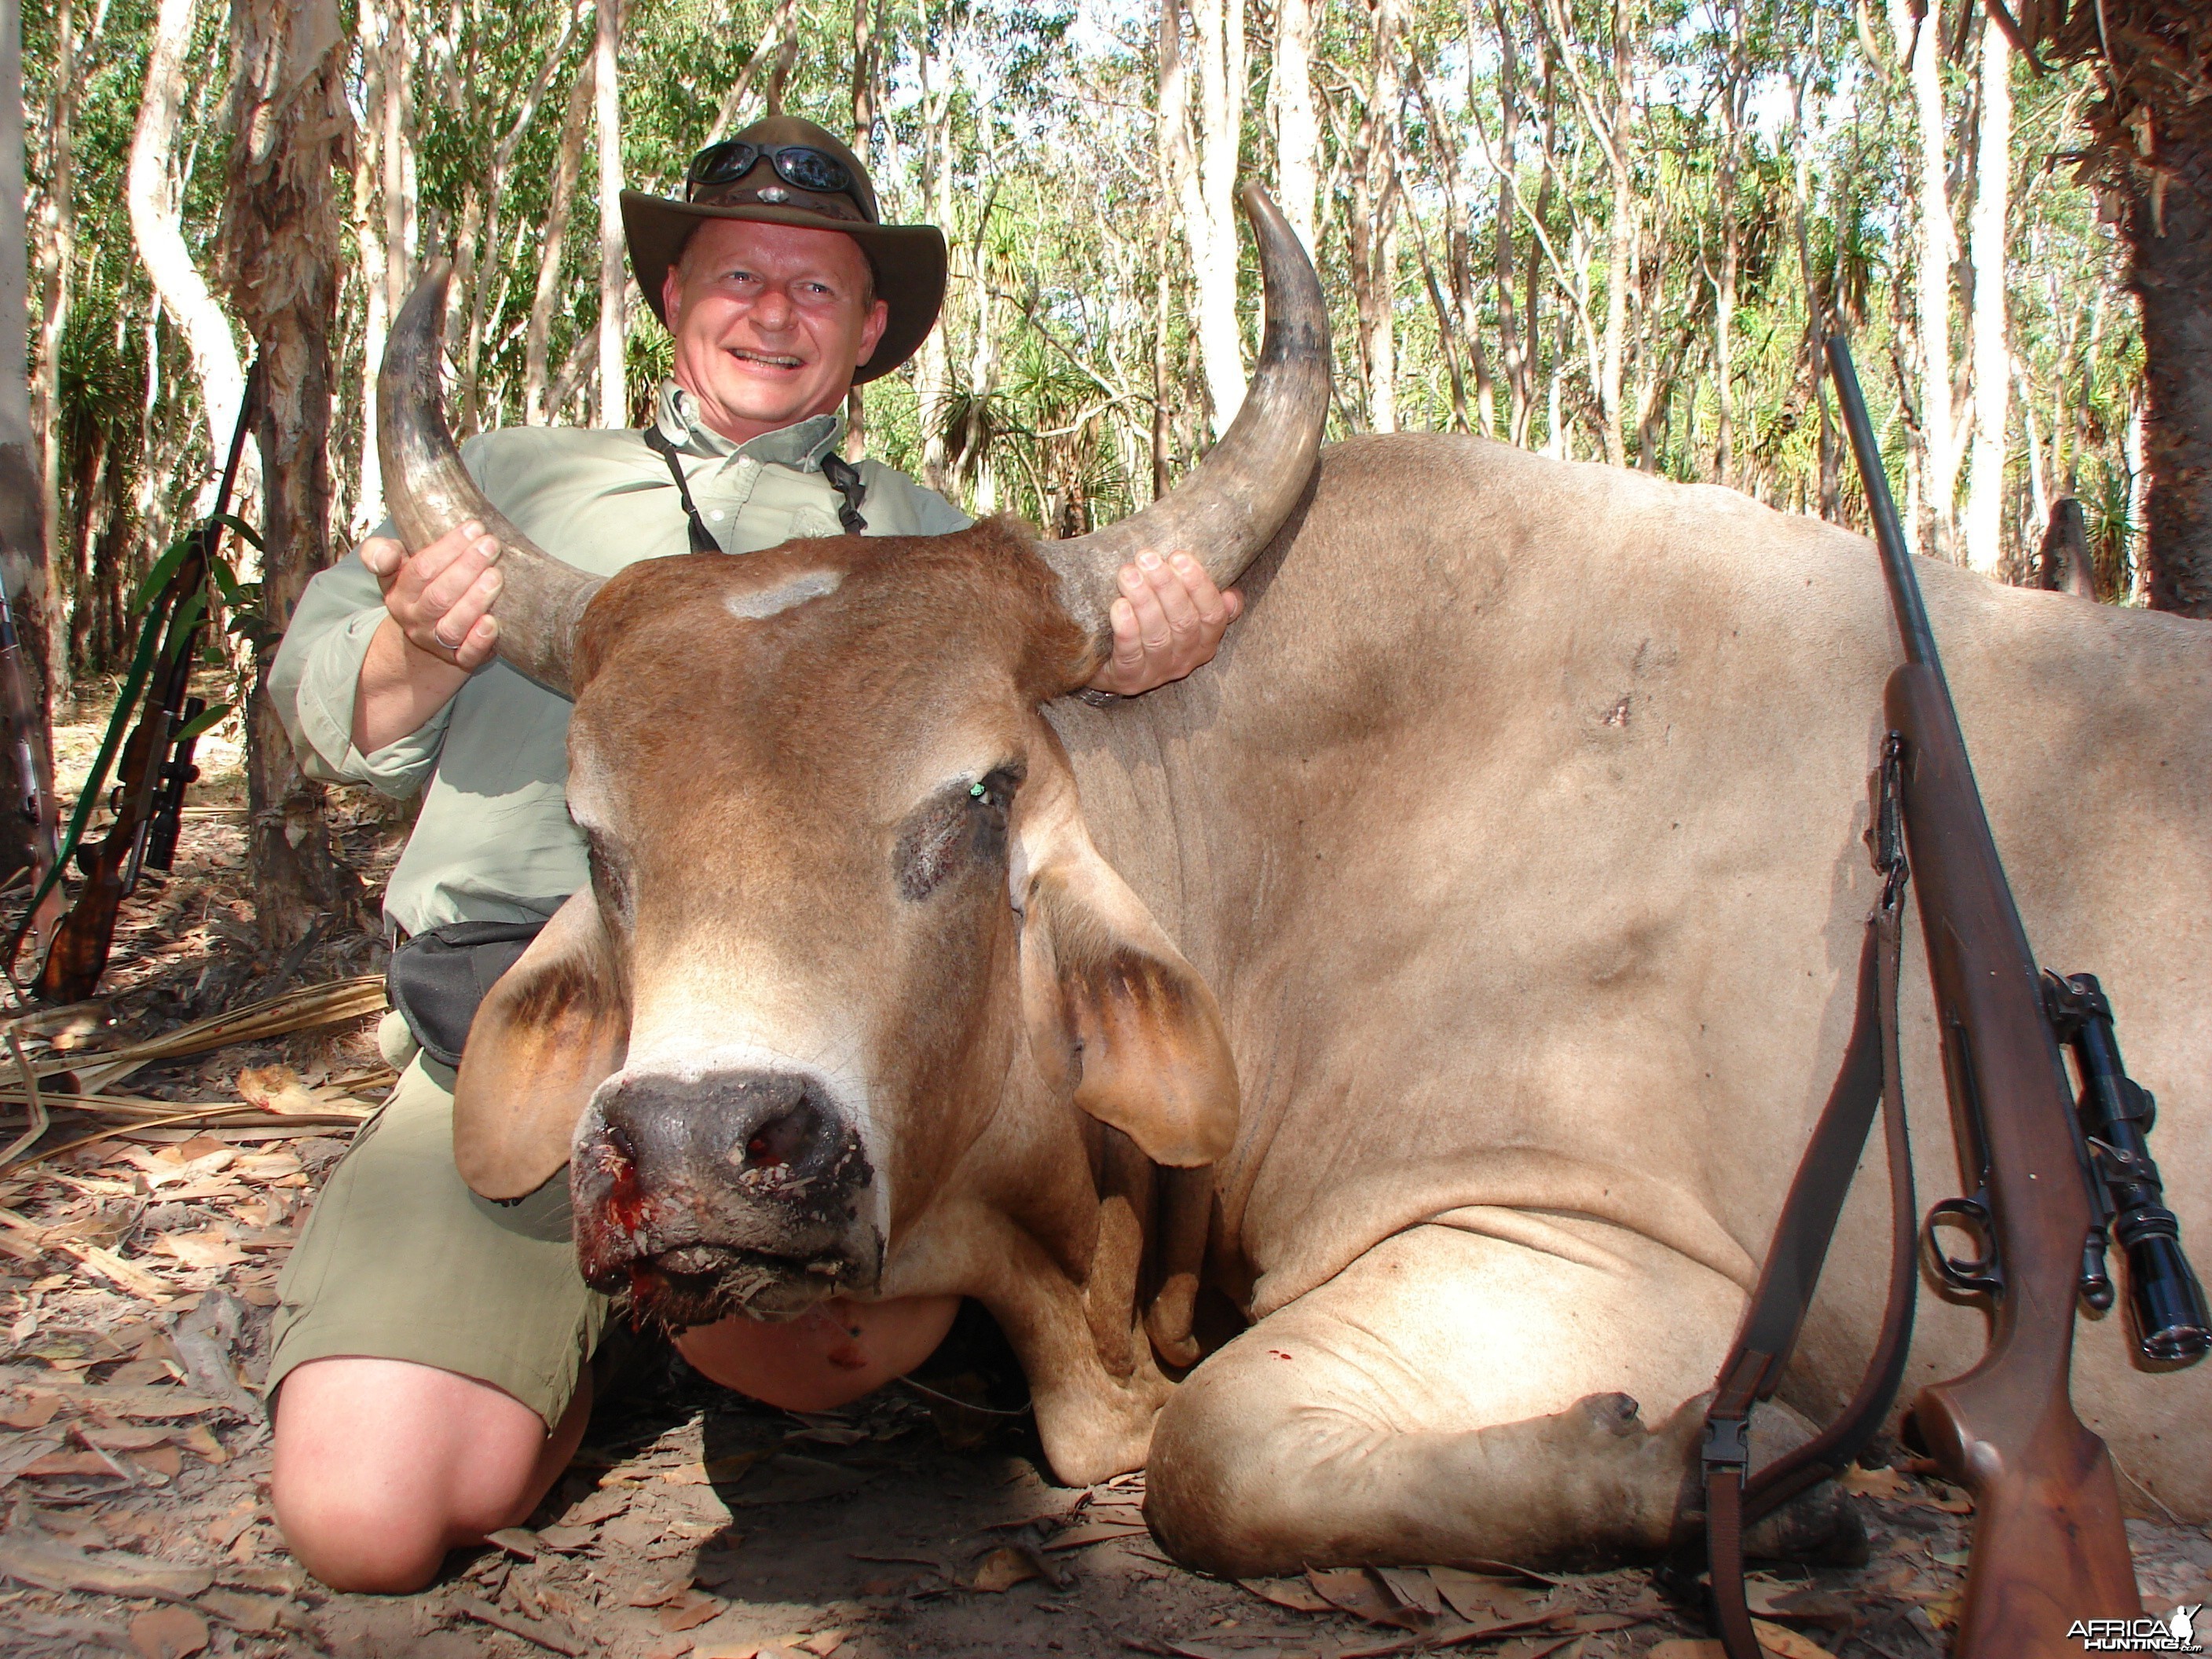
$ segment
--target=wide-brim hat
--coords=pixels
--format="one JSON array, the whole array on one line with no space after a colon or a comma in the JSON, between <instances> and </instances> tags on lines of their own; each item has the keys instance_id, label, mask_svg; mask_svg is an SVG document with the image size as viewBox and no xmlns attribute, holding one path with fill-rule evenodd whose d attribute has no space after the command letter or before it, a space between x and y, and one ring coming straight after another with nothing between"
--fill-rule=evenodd
<instances>
[{"instance_id":1,"label":"wide-brim hat","mask_svg":"<svg viewBox=\"0 0 2212 1659\"><path fill-rule=\"evenodd\" d=\"M871 262L877 295L889 308L886 327L868 362L856 368L854 384L877 379L900 366L918 349L938 318L945 291L947 258L944 235L935 226L883 226L871 179L856 156L830 131L797 117L771 115L732 136L764 151L797 146L824 153L842 163L854 182L850 191L820 193L792 185L763 157L742 176L720 184L694 185L690 201L675 201L634 191L622 191L620 202L633 270L647 303L665 326L662 293L665 277L701 221L736 219L834 231L851 236Z\"/></svg>"}]
</instances>

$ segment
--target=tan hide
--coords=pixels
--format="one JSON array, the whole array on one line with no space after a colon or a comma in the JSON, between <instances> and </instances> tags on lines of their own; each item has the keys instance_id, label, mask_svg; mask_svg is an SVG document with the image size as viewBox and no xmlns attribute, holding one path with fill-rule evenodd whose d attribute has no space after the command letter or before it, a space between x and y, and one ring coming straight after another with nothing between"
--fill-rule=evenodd
<instances>
[{"instance_id":1,"label":"tan hide","mask_svg":"<svg viewBox=\"0 0 2212 1659\"><path fill-rule=\"evenodd\" d=\"M592 1091L624 1061L630 1016L592 892L587 888L572 896L483 1000L471 1025L454 1094L454 1151L459 1171L470 1187L485 1198L520 1198L543 1185L568 1163L572 1133Z\"/></svg>"}]
</instances>

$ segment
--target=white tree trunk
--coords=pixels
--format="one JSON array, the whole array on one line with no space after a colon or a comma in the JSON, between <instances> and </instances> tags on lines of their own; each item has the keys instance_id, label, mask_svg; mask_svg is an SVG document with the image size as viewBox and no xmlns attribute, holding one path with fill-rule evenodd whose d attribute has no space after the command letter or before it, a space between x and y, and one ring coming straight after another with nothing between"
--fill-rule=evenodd
<instances>
[{"instance_id":1,"label":"white tree trunk","mask_svg":"<svg viewBox=\"0 0 2212 1659\"><path fill-rule=\"evenodd\" d=\"M560 133L551 199L539 249L537 276L526 333L524 400L525 422L538 425L548 420L549 358L551 321L560 289L560 275L567 234L580 172L588 108L593 99L594 72L589 58L580 68L570 92Z\"/></svg>"},{"instance_id":2,"label":"white tree trunk","mask_svg":"<svg viewBox=\"0 0 2212 1659\"><path fill-rule=\"evenodd\" d=\"M948 487L946 423L951 380L950 305L924 340L916 359L915 385L921 434L921 481L930 489L943 494ZM952 94L951 63L942 65L945 84L932 86L930 57L926 49L916 55L922 114L921 169L927 221L952 233L951 194Z\"/></svg>"},{"instance_id":3,"label":"white tree trunk","mask_svg":"<svg viewBox=\"0 0 2212 1659\"><path fill-rule=\"evenodd\" d=\"M1371 369L1370 395L1371 429L1381 434L1398 430L1396 414L1395 298L1401 240L1401 222L1394 209L1384 213L1385 223L1377 246L1377 318L1371 343Z\"/></svg>"},{"instance_id":4,"label":"white tree trunk","mask_svg":"<svg viewBox=\"0 0 2212 1659\"><path fill-rule=\"evenodd\" d=\"M1726 72L1719 98L1723 133L1717 187L1720 198L1722 253L1715 307L1715 383L1717 402L1717 430L1715 445L1715 483L1731 486L1735 477L1733 325L1737 307L1741 254L1741 228L1738 213L1738 178L1748 94L1749 68L1744 0L1729 6L1730 40Z\"/></svg>"},{"instance_id":5,"label":"white tree trunk","mask_svg":"<svg viewBox=\"0 0 2212 1659\"><path fill-rule=\"evenodd\" d=\"M72 124L76 98L73 9L70 0L58 0L53 13L55 53L53 91L47 149L48 179L44 226L47 258L38 349L33 421L41 452L43 508L48 569L61 569L64 526L60 497L59 388L60 349L69 316L75 249L72 163ZM65 617L61 605L49 607L60 648L49 647L57 696L65 692L70 680Z\"/></svg>"},{"instance_id":6,"label":"white tree trunk","mask_svg":"<svg viewBox=\"0 0 2212 1659\"><path fill-rule=\"evenodd\" d=\"M1627 154L1632 114L1628 46L1619 36L1625 27L1623 14L1616 12L1611 121L1612 203L1607 230L1607 284L1598 391L1607 462L1618 467L1627 465L1622 408L1623 369L1627 328L1627 294L1641 230L1638 201Z\"/></svg>"},{"instance_id":7,"label":"white tree trunk","mask_svg":"<svg viewBox=\"0 0 2212 1659\"><path fill-rule=\"evenodd\" d=\"M376 434L379 417L378 375L387 333L386 290L389 276L375 196L385 137L384 78L386 21L377 0L359 0L358 32L363 64L365 118L357 132L351 212L357 243L359 279L364 299L362 399L363 413L352 531L356 540L378 526L385 515Z\"/></svg>"},{"instance_id":8,"label":"white tree trunk","mask_svg":"<svg viewBox=\"0 0 2212 1659\"><path fill-rule=\"evenodd\" d=\"M1512 443L1525 445L1531 416L1533 367L1528 349L1535 336L1533 307L1527 315L1516 315L1515 224L1517 204L1517 130L1520 111L1518 48L1500 0L1492 0L1492 15L1500 50L1495 84L1501 112L1497 167L1498 186L1492 222L1495 238L1493 271L1502 357L1509 389L1508 431ZM1474 55L1470 53L1468 103L1473 110L1477 96ZM1468 0L1468 38L1472 41L1477 34L1472 0Z\"/></svg>"},{"instance_id":9,"label":"white tree trunk","mask_svg":"<svg viewBox=\"0 0 2212 1659\"><path fill-rule=\"evenodd\" d=\"M1374 10L1369 116L1372 137L1368 158L1377 223L1374 256L1369 393L1370 428L1381 434L1396 431L1395 304L1400 244L1397 155L1401 80L1398 58L1399 0L1377 0Z\"/></svg>"},{"instance_id":10,"label":"white tree trunk","mask_svg":"<svg viewBox=\"0 0 2212 1659\"><path fill-rule=\"evenodd\" d=\"M1211 426L1217 437L1225 431L1241 406L1246 384L1236 311L1237 248L1234 196L1243 113L1245 51L1242 0L1192 0L1198 88L1195 125L1195 157L1178 168L1182 226L1194 276L1194 324L1208 397ZM1164 108L1174 79L1176 102L1188 112L1188 91L1180 70L1179 0L1168 0L1163 9L1161 72ZM1177 60L1170 68L1170 46Z\"/></svg>"},{"instance_id":11,"label":"white tree trunk","mask_svg":"<svg viewBox=\"0 0 2212 1659\"><path fill-rule=\"evenodd\" d=\"M2002 30L1990 26L1982 30L1981 120L1976 158L1977 186L1970 240L1974 280L1971 330L1973 370L1973 435L1965 538L1967 563L1977 571L1994 574L2000 566L2011 362L2008 343L2006 266L2011 112L2011 47Z\"/></svg>"},{"instance_id":12,"label":"white tree trunk","mask_svg":"<svg viewBox=\"0 0 2212 1659\"><path fill-rule=\"evenodd\" d=\"M600 232L599 292L600 309L598 330L598 424L611 427L626 424L628 419L624 358L624 309L626 279L623 234L619 204L623 175L620 141L620 103L617 63L622 21L622 0L597 0L598 27L594 69Z\"/></svg>"},{"instance_id":13,"label":"white tree trunk","mask_svg":"<svg viewBox=\"0 0 2212 1659\"><path fill-rule=\"evenodd\" d=\"M2027 376L2025 364L2015 357L2011 367L2021 402L2029 473L2031 510L2035 526L2047 526L2051 508L2033 386ZM2058 459L2055 453L2051 458L2054 466Z\"/></svg>"},{"instance_id":14,"label":"white tree trunk","mask_svg":"<svg viewBox=\"0 0 2212 1659\"><path fill-rule=\"evenodd\" d=\"M34 817L11 810L0 824L0 868L40 878L52 868L55 830L49 646L58 632L46 620L54 592L40 512L37 447L29 404L28 309L21 8L12 0L0 3L0 584L9 595L23 648L22 701L8 709L6 755L0 757L0 787L17 804L39 797L42 810ZM58 890L33 918L40 940L50 939L61 915Z\"/></svg>"},{"instance_id":15,"label":"white tree trunk","mask_svg":"<svg viewBox=\"0 0 2212 1659\"><path fill-rule=\"evenodd\" d=\"M1312 256L1317 259L1317 216L1319 131L1311 83L1310 52L1314 16L1312 0L1279 0L1274 77L1278 155L1277 177L1282 211Z\"/></svg>"},{"instance_id":16,"label":"white tree trunk","mask_svg":"<svg viewBox=\"0 0 2212 1659\"><path fill-rule=\"evenodd\" d=\"M184 240L179 186L171 167L180 95L187 85L184 61L191 43L194 0L160 0L126 178L126 204L135 240L155 294L184 333L200 386L213 465L219 466L235 423L244 390L244 371L229 323L213 297ZM203 495L204 507L216 488L212 466Z\"/></svg>"},{"instance_id":17,"label":"white tree trunk","mask_svg":"<svg viewBox=\"0 0 2212 1659\"><path fill-rule=\"evenodd\" d=\"M395 0L386 15L386 31L382 52L381 177L383 200L384 290L388 314L396 314L405 301L412 277L415 232L411 111L412 41L408 25L407 0Z\"/></svg>"},{"instance_id":18,"label":"white tree trunk","mask_svg":"<svg viewBox=\"0 0 2212 1659\"><path fill-rule=\"evenodd\" d=\"M1921 421L1926 460L1923 505L1933 528L1933 551L1938 557L1954 557L1955 487L1961 451L1952 414L1948 275L1957 246L1946 180L1946 135L1941 72L1941 22L1934 15L1917 22L1905 0L1892 0L1892 19L1901 56L1910 52L1908 70L1917 116L1920 233L1917 278L1917 325L1923 357Z\"/></svg>"},{"instance_id":19,"label":"white tree trunk","mask_svg":"<svg viewBox=\"0 0 2212 1659\"><path fill-rule=\"evenodd\" d=\"M793 20L797 0L779 0L738 78L726 94L703 144L717 143L738 125L738 118L761 71L770 69L793 38Z\"/></svg>"}]
</instances>

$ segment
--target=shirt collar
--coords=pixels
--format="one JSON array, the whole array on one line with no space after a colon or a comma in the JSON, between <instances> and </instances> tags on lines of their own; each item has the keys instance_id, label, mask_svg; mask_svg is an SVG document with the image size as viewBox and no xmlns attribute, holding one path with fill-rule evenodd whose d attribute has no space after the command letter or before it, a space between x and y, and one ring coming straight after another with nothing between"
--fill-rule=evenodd
<instances>
[{"instance_id":1,"label":"shirt collar","mask_svg":"<svg viewBox=\"0 0 2212 1659\"><path fill-rule=\"evenodd\" d=\"M841 413L823 413L738 445L699 420L696 398L671 378L661 382L656 408L656 425L672 442L690 453L725 458L738 456L763 463L775 463L803 471L819 471L823 457L835 451L842 440L844 424Z\"/></svg>"}]
</instances>

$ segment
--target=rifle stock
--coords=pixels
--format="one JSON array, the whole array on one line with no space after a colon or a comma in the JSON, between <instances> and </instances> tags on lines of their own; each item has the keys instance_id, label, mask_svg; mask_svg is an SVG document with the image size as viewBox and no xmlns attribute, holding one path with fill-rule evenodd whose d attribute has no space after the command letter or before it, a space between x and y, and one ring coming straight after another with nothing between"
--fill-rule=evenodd
<instances>
[{"instance_id":1,"label":"rifle stock","mask_svg":"<svg viewBox=\"0 0 2212 1659\"><path fill-rule=\"evenodd\" d=\"M2094 1220L2062 1059L2045 1011L2040 980L1988 827L1948 691L1931 667L1910 662L1893 673L1884 697L1889 725L1906 738L1903 812L1943 1042L1943 1059L1963 1171L1986 1211L1994 1302L1990 1348L1966 1375L1922 1390L1914 1413L1932 1454L1975 1498L1977 1516L1970 1571L1954 1653L1963 1659L2080 1653L2063 1634L2075 1620L2141 1613L2113 1468L2103 1441L2078 1420L2068 1389L2083 1243Z\"/></svg>"},{"instance_id":2,"label":"rifle stock","mask_svg":"<svg viewBox=\"0 0 2212 1659\"><path fill-rule=\"evenodd\" d=\"M163 765L173 728L173 711L157 688L127 740L118 770L114 821L100 842L84 848L78 857L87 882L56 933L33 987L40 996L58 1004L89 998L107 963L120 905L135 882L135 862L149 817L158 804ZM182 672L188 676L194 641L189 637L175 642L182 654ZM164 683L175 677L176 670L165 661Z\"/></svg>"}]
</instances>

